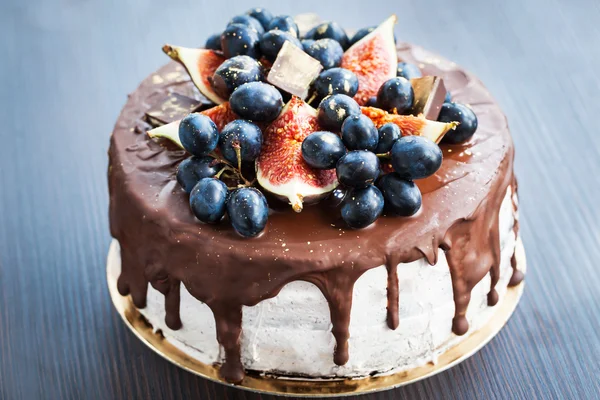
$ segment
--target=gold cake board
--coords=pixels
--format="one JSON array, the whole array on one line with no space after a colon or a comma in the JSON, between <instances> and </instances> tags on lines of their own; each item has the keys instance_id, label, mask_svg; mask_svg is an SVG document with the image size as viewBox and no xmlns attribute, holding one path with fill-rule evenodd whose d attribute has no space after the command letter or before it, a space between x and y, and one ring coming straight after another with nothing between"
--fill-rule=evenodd
<instances>
[{"instance_id":1,"label":"gold cake board","mask_svg":"<svg viewBox=\"0 0 600 400\"><path fill-rule=\"evenodd\" d=\"M381 376L341 380L319 380L283 379L249 373L240 385L233 385L219 379L218 367L205 364L189 356L173 345L159 333L154 333L152 328L133 304L130 296L121 296L118 291L116 279L108 272L107 277L109 290L113 303L125 323L140 340L159 355L183 369L207 379L226 385L256 392L288 396L311 397L330 397L363 394L386 390L412 383L437 374L463 361L473 355L491 340L504 326L515 309L523 292L524 282L515 287L509 287L501 302L491 318L485 326L472 333L465 339L439 356L436 364L429 363L413 369L385 376ZM518 269L525 272L526 268L526 258L522 241L518 237L515 249ZM120 259L115 253L119 251L118 243L114 240L109 251L107 266L107 272L116 267L110 263L118 263Z\"/></svg>"}]
</instances>

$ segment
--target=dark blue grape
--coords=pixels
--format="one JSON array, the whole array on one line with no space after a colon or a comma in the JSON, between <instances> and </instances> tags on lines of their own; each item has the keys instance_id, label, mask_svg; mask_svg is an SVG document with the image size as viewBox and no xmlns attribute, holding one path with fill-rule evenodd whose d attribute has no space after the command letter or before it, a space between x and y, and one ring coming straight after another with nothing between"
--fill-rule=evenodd
<instances>
[{"instance_id":1,"label":"dark blue grape","mask_svg":"<svg viewBox=\"0 0 600 400\"><path fill-rule=\"evenodd\" d=\"M355 115L361 115L361 109L357 102L347 95L339 94L334 94L323 99L319 105L318 110L318 119L320 124L323 128L338 132L339 132L344 121L347 117Z\"/></svg>"},{"instance_id":2,"label":"dark blue grape","mask_svg":"<svg viewBox=\"0 0 600 400\"><path fill-rule=\"evenodd\" d=\"M472 109L463 104L457 103L444 103L441 109L438 121L443 122L451 122L455 121L460 123L455 130L452 130L447 133L442 140L442 143L447 143L454 144L461 143L471 138L477 129L478 125L477 117Z\"/></svg>"},{"instance_id":3,"label":"dark blue grape","mask_svg":"<svg viewBox=\"0 0 600 400\"><path fill-rule=\"evenodd\" d=\"M343 202L347 195L352 190L347 188L339 186L331 192L325 201L325 204L330 207L336 207L340 206Z\"/></svg>"},{"instance_id":4,"label":"dark blue grape","mask_svg":"<svg viewBox=\"0 0 600 400\"><path fill-rule=\"evenodd\" d=\"M285 31L279 30L271 30L266 33L261 37L260 42L260 49L262 53L269 61L273 62L276 58L283 45L286 41L290 42L301 49L302 49L302 45L295 35Z\"/></svg>"},{"instance_id":5,"label":"dark blue grape","mask_svg":"<svg viewBox=\"0 0 600 400\"><path fill-rule=\"evenodd\" d=\"M322 39L332 39L340 43L340 44L344 50L348 48L349 44L349 40L347 34L341 27L338 23L334 22L325 22L313 28L306 34L305 38L317 40Z\"/></svg>"},{"instance_id":6,"label":"dark blue grape","mask_svg":"<svg viewBox=\"0 0 600 400\"><path fill-rule=\"evenodd\" d=\"M377 154L381 154L388 153L391 149L396 140L398 140L401 136L401 130L396 124L392 123L386 123L378 129L379 139L377 147L375 151Z\"/></svg>"},{"instance_id":7,"label":"dark blue grape","mask_svg":"<svg viewBox=\"0 0 600 400\"><path fill-rule=\"evenodd\" d=\"M307 54L319 61L325 70L336 67L339 67L344 52L339 42L332 39L319 39L310 45L306 51Z\"/></svg>"},{"instance_id":8,"label":"dark blue grape","mask_svg":"<svg viewBox=\"0 0 600 400\"><path fill-rule=\"evenodd\" d=\"M377 107L377 97L375 96L373 96L369 98L366 104L367 107Z\"/></svg>"},{"instance_id":9,"label":"dark blue grape","mask_svg":"<svg viewBox=\"0 0 600 400\"><path fill-rule=\"evenodd\" d=\"M380 88L377 95L377 102L378 106L387 111L392 111L395 109L398 114L402 114L408 111L412 108L414 97L414 92L410 81L402 77L395 77L385 82Z\"/></svg>"},{"instance_id":10,"label":"dark blue grape","mask_svg":"<svg viewBox=\"0 0 600 400\"><path fill-rule=\"evenodd\" d=\"M435 173L441 165L443 156L440 147L429 139L419 136L404 136L396 141L391 149L392 166L399 177L411 180L425 178Z\"/></svg>"},{"instance_id":11,"label":"dark blue grape","mask_svg":"<svg viewBox=\"0 0 600 400\"><path fill-rule=\"evenodd\" d=\"M383 211L384 203L384 198L380 191L377 187L371 185L364 188L356 189L352 190L352 192L348 194L343 202L341 209L341 214L343 219L349 227L356 229L364 228L370 225L377 220Z\"/></svg>"},{"instance_id":12,"label":"dark blue grape","mask_svg":"<svg viewBox=\"0 0 600 400\"><path fill-rule=\"evenodd\" d=\"M196 157L195 155L184 160L178 165L176 178L179 184L187 193L190 193L195 185L203 178L213 177L219 170L221 166L218 161L211 157L207 156Z\"/></svg>"},{"instance_id":13,"label":"dark blue grape","mask_svg":"<svg viewBox=\"0 0 600 400\"><path fill-rule=\"evenodd\" d=\"M265 31L267 30L270 23L273 18L273 14L265 8L257 7L251 9L246 12L246 14L258 20L261 24Z\"/></svg>"},{"instance_id":14,"label":"dark blue grape","mask_svg":"<svg viewBox=\"0 0 600 400\"><path fill-rule=\"evenodd\" d=\"M279 30L289 32L296 36L298 38L300 37L299 30L297 25L294 20L291 16L284 15L280 15L273 18L269 25L268 30Z\"/></svg>"},{"instance_id":15,"label":"dark blue grape","mask_svg":"<svg viewBox=\"0 0 600 400\"><path fill-rule=\"evenodd\" d=\"M255 30L260 36L265 32L264 28L260 22L255 18L251 16L247 15L239 15L234 17L229 21L228 25L237 24L243 25Z\"/></svg>"},{"instance_id":16,"label":"dark blue grape","mask_svg":"<svg viewBox=\"0 0 600 400\"><path fill-rule=\"evenodd\" d=\"M220 136L219 147L224 158L232 164L237 167L238 163L236 148L240 148L241 162L252 162L259 156L262 145L262 132L258 126L248 121L242 120L234 120L224 127Z\"/></svg>"},{"instance_id":17,"label":"dark blue grape","mask_svg":"<svg viewBox=\"0 0 600 400\"><path fill-rule=\"evenodd\" d=\"M379 138L378 130L369 117L362 115L351 116L345 119L341 129L342 139L344 143L349 150L362 150L375 151L377 147Z\"/></svg>"},{"instance_id":18,"label":"dark blue grape","mask_svg":"<svg viewBox=\"0 0 600 400\"><path fill-rule=\"evenodd\" d=\"M228 195L228 190L226 185L218 179L214 178L203 178L196 184L190 194L190 207L196 218L205 223L218 223L223 217L226 210L226 203Z\"/></svg>"},{"instance_id":19,"label":"dark blue grape","mask_svg":"<svg viewBox=\"0 0 600 400\"><path fill-rule=\"evenodd\" d=\"M233 57L224 61L216 70L212 78L212 85L216 93L223 99L228 99L232 92L240 86L249 82L260 81L264 79L264 74L263 69L260 63L254 59L246 55L242 55Z\"/></svg>"},{"instance_id":20,"label":"dark blue grape","mask_svg":"<svg viewBox=\"0 0 600 400\"><path fill-rule=\"evenodd\" d=\"M417 65L409 63L403 62L399 62L397 69L397 77L403 77L408 80L415 78L419 78L423 76L421 71Z\"/></svg>"},{"instance_id":21,"label":"dark blue grape","mask_svg":"<svg viewBox=\"0 0 600 400\"><path fill-rule=\"evenodd\" d=\"M233 93L230 98L230 104L233 111L238 115L243 118L255 121L271 121L277 118L283 107L283 102L281 94L274 86L261 82L251 82L238 87Z\"/></svg>"},{"instance_id":22,"label":"dark blue grape","mask_svg":"<svg viewBox=\"0 0 600 400\"><path fill-rule=\"evenodd\" d=\"M362 28L356 32L350 41L350 46L351 46L357 42L376 29L376 26L372 26L370 27Z\"/></svg>"},{"instance_id":23,"label":"dark blue grape","mask_svg":"<svg viewBox=\"0 0 600 400\"><path fill-rule=\"evenodd\" d=\"M325 97L334 94L344 94L352 98L357 93L359 84L357 76L352 72L346 69L340 68L332 68L322 72L316 79L313 84L313 87L319 97Z\"/></svg>"},{"instance_id":24,"label":"dark blue grape","mask_svg":"<svg viewBox=\"0 0 600 400\"><path fill-rule=\"evenodd\" d=\"M208 37L205 44L205 48L214 50L221 51L221 33L215 33Z\"/></svg>"},{"instance_id":25,"label":"dark blue grape","mask_svg":"<svg viewBox=\"0 0 600 400\"><path fill-rule=\"evenodd\" d=\"M179 138L185 150L193 155L200 156L207 155L215 149L218 143L219 133L215 124L210 118L204 115L196 113L192 113L182 119L179 126Z\"/></svg>"},{"instance_id":26,"label":"dark blue grape","mask_svg":"<svg viewBox=\"0 0 600 400\"><path fill-rule=\"evenodd\" d=\"M230 196L227 202L227 211L233 227L241 235L247 237L254 237L264 230L268 219L268 205L266 199L262 193L255 188L241 188L235 190Z\"/></svg>"},{"instance_id":27,"label":"dark blue grape","mask_svg":"<svg viewBox=\"0 0 600 400\"><path fill-rule=\"evenodd\" d=\"M315 42L315 40L309 39L303 39L302 41L301 39L302 48L304 49L305 53L306 51L310 46L311 45Z\"/></svg>"},{"instance_id":28,"label":"dark blue grape","mask_svg":"<svg viewBox=\"0 0 600 400\"><path fill-rule=\"evenodd\" d=\"M340 183L346 186L355 187L365 187L375 182L379 174L380 163L378 158L374 153L363 150L357 150L349 152L338 161L336 168L337 177Z\"/></svg>"},{"instance_id":29,"label":"dark blue grape","mask_svg":"<svg viewBox=\"0 0 600 400\"><path fill-rule=\"evenodd\" d=\"M247 55L256 59L260 58L259 41L259 35L256 30L240 24L234 24L227 26L221 36L221 46L225 57L229 58L240 55Z\"/></svg>"},{"instance_id":30,"label":"dark blue grape","mask_svg":"<svg viewBox=\"0 0 600 400\"><path fill-rule=\"evenodd\" d=\"M311 134L304 139L301 148L303 157L307 164L314 168L321 169L330 169L334 168L341 157L346 154L346 149L339 136L330 132L325 132L319 131Z\"/></svg>"},{"instance_id":31,"label":"dark blue grape","mask_svg":"<svg viewBox=\"0 0 600 400\"><path fill-rule=\"evenodd\" d=\"M420 191L416 184L412 181L403 179L395 173L385 174L378 182L377 186L382 193L385 201L385 210L391 214L401 216L412 216L420 209L422 201L422 196Z\"/></svg>"}]
</instances>

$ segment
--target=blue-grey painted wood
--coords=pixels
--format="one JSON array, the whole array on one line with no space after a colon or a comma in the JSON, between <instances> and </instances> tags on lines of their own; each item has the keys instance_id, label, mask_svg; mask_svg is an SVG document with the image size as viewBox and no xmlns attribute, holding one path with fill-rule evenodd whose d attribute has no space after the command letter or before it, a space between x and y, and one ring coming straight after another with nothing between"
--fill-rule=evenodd
<instances>
[{"instance_id":1,"label":"blue-grey painted wood","mask_svg":"<svg viewBox=\"0 0 600 400\"><path fill-rule=\"evenodd\" d=\"M107 219L106 151L112 127L126 96L140 80L167 61L159 48L165 41L192 46L202 44L208 34L220 30L231 16L254 5L246 2L211 2L200 0L87 0L3 0L0 5L0 340L0 399L140 398L273 399L223 387L186 373L155 355L128 332L113 309L105 285L105 258L110 238ZM472 0L389 1L311 0L288 2L262 0L273 12L295 14L312 10L349 28L375 24L392 12L399 14L398 36L442 54L475 72L488 86L507 113L517 146L517 169L521 186L522 233L530 260L527 287L520 306L504 330L487 347L461 365L426 381L361 399L500 398L556 398L587 399L600 397L600 275L597 260L600 256L600 137L597 120L600 115L600 2L593 0L482 1Z\"/></svg>"}]
</instances>

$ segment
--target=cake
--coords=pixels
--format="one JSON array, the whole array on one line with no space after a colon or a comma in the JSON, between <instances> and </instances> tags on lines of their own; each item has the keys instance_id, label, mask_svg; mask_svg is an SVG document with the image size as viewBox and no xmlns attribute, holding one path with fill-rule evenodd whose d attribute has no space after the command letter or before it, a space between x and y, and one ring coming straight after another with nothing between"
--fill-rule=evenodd
<instances>
[{"instance_id":1,"label":"cake","mask_svg":"<svg viewBox=\"0 0 600 400\"><path fill-rule=\"evenodd\" d=\"M249 182L266 194L270 209L264 231L251 238L241 236L226 219L216 224L201 223L190 208L190 196L177 182L177 167L190 154L168 141L153 139L146 132L189 112L214 108L215 96L193 81L182 64L172 61L144 80L130 96L113 130L109 153L110 227L119 249L120 264L108 272L118 279L119 294L129 296L153 329L186 354L202 363L217 366L224 381L240 384L247 372L308 380L359 378L408 370L432 361L488 322L509 287L518 285L523 278L514 257L518 236L517 187L513 169L514 149L506 118L481 81L460 67L413 44L397 43L397 60L416 66L427 76L441 77L454 102L467 104L478 117L477 132L461 143L439 143L444 162L433 175L415 182L423 197L418 212L406 218L386 212L364 229L351 229L341 216L335 201L329 199L304 206L300 214L256 183ZM253 15L268 28L270 19L255 10ZM264 133L266 124L257 124Z\"/></svg>"}]
</instances>

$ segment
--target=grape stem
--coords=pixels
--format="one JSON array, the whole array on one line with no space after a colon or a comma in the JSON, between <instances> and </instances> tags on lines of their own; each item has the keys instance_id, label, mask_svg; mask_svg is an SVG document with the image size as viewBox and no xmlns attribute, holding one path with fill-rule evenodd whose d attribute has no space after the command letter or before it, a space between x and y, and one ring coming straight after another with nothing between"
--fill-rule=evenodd
<instances>
[{"instance_id":1,"label":"grape stem","mask_svg":"<svg viewBox=\"0 0 600 400\"><path fill-rule=\"evenodd\" d=\"M257 180L249 181L243 176L241 168L241 150L239 146L234 144L233 146L236 152L238 166L236 167L232 164L226 160L213 153L210 154L215 159L215 163L222 164L225 166L215 174L215 178L220 179L221 175L226 172L232 172L237 179L243 181L243 185L238 185L238 187L246 187L253 186Z\"/></svg>"}]
</instances>

